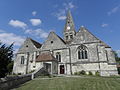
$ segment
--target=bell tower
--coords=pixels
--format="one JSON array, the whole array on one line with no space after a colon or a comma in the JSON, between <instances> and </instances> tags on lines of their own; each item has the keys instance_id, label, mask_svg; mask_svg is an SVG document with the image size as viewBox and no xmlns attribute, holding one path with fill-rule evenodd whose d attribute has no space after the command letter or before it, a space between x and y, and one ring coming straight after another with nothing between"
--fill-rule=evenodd
<instances>
[{"instance_id":1,"label":"bell tower","mask_svg":"<svg viewBox=\"0 0 120 90\"><path fill-rule=\"evenodd\" d=\"M76 33L73 20L70 10L69 10L67 14L66 22L64 28L64 34L63 32L64 36L64 41L66 42L70 42L74 37Z\"/></svg>"}]
</instances>

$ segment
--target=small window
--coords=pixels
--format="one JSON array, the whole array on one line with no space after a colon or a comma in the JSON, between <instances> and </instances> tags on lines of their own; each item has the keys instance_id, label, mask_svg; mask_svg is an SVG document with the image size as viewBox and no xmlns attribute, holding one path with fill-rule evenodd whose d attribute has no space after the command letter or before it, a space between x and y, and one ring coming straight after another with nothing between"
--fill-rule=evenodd
<instances>
[{"instance_id":1,"label":"small window","mask_svg":"<svg viewBox=\"0 0 120 90\"><path fill-rule=\"evenodd\" d=\"M51 41L51 45L53 42L54 41Z\"/></svg>"},{"instance_id":2,"label":"small window","mask_svg":"<svg viewBox=\"0 0 120 90\"><path fill-rule=\"evenodd\" d=\"M25 46L28 47L28 45Z\"/></svg>"},{"instance_id":3,"label":"small window","mask_svg":"<svg viewBox=\"0 0 120 90\"><path fill-rule=\"evenodd\" d=\"M21 64L24 64L24 60L25 60L23 55L22 57L21 55Z\"/></svg>"},{"instance_id":4,"label":"small window","mask_svg":"<svg viewBox=\"0 0 120 90\"><path fill-rule=\"evenodd\" d=\"M34 69L36 66L33 66Z\"/></svg>"},{"instance_id":5,"label":"small window","mask_svg":"<svg viewBox=\"0 0 120 90\"><path fill-rule=\"evenodd\" d=\"M68 25L70 23L69 19L68 21Z\"/></svg>"},{"instance_id":6,"label":"small window","mask_svg":"<svg viewBox=\"0 0 120 90\"><path fill-rule=\"evenodd\" d=\"M66 40L68 40L68 36L66 36Z\"/></svg>"}]
</instances>

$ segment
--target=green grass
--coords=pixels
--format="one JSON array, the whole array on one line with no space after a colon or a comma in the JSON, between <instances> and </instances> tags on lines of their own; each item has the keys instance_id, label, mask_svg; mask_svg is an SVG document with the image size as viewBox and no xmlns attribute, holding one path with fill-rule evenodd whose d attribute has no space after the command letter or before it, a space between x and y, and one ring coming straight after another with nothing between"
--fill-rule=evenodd
<instances>
[{"instance_id":1,"label":"green grass","mask_svg":"<svg viewBox=\"0 0 120 90\"><path fill-rule=\"evenodd\" d=\"M57 79L57 77L45 79L39 78L35 78L37 79L28 82L22 85L18 88L15 89L18 90L120 90L120 77L105 77L107 78L103 77L85 77L81 76L83 77L58 77Z\"/></svg>"}]
</instances>

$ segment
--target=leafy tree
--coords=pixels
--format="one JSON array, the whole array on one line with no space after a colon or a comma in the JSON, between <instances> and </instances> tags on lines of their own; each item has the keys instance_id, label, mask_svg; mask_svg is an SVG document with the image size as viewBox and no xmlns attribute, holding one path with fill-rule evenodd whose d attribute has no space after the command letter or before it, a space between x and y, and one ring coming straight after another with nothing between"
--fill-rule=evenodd
<instances>
[{"instance_id":1,"label":"leafy tree","mask_svg":"<svg viewBox=\"0 0 120 90\"><path fill-rule=\"evenodd\" d=\"M120 65L120 58L116 52L114 50L115 59L117 63L118 66ZM120 74L120 67L118 67L117 68L118 70L118 74Z\"/></svg>"},{"instance_id":2,"label":"leafy tree","mask_svg":"<svg viewBox=\"0 0 120 90\"><path fill-rule=\"evenodd\" d=\"M0 78L5 77L9 71L8 68L9 68L8 64L12 62L13 52L13 44L9 45L11 46L7 46L4 44L0 43Z\"/></svg>"},{"instance_id":3,"label":"leafy tree","mask_svg":"<svg viewBox=\"0 0 120 90\"><path fill-rule=\"evenodd\" d=\"M13 63L15 62L11 61L7 66L8 74L11 74L13 69Z\"/></svg>"},{"instance_id":4,"label":"leafy tree","mask_svg":"<svg viewBox=\"0 0 120 90\"><path fill-rule=\"evenodd\" d=\"M116 52L114 50L115 59L116 61L120 61L120 58Z\"/></svg>"}]
</instances>

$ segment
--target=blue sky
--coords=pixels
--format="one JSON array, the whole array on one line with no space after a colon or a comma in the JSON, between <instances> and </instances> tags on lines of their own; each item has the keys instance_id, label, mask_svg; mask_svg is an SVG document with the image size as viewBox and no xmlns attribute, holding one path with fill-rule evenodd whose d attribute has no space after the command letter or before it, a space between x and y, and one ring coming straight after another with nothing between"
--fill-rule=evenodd
<instances>
[{"instance_id":1,"label":"blue sky","mask_svg":"<svg viewBox=\"0 0 120 90\"><path fill-rule=\"evenodd\" d=\"M59 36L63 37L63 35L62 35L65 22L66 14L67 10L70 9L74 20L76 31L78 31L81 25L85 26L90 32L91 32L110 46L119 53L120 53L120 26L120 0L0 0L0 39L3 43L10 44L15 41L14 50L17 50L23 42L24 41L26 37L30 37L42 43L46 38L50 31L55 31Z\"/></svg>"}]
</instances>

